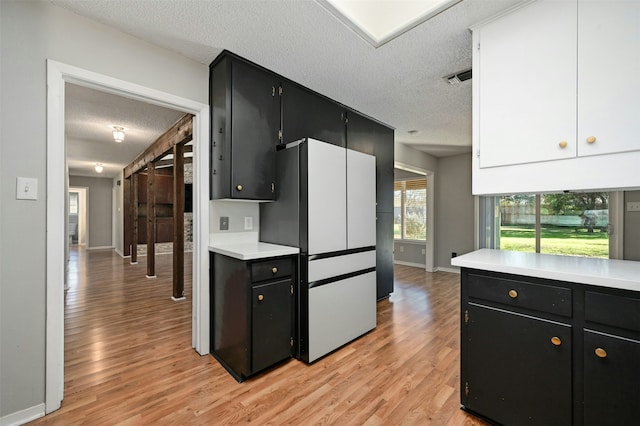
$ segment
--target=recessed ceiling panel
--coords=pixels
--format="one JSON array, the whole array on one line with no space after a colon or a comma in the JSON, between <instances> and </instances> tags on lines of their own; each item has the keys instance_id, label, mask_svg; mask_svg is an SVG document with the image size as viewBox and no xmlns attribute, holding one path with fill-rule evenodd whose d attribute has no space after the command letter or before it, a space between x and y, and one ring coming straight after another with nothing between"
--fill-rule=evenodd
<instances>
[{"instance_id":1,"label":"recessed ceiling panel","mask_svg":"<svg viewBox=\"0 0 640 426\"><path fill-rule=\"evenodd\" d=\"M437 14L463 0L371 0L367 1L359 0L317 0L318 2L363 38L375 47L378 47L406 32Z\"/></svg>"}]
</instances>

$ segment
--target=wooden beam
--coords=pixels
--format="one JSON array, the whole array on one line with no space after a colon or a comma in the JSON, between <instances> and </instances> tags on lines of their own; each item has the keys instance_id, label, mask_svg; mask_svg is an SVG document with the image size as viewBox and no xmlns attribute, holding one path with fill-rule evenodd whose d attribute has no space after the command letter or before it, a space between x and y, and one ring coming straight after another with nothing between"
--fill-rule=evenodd
<instances>
[{"instance_id":1,"label":"wooden beam","mask_svg":"<svg viewBox=\"0 0 640 426\"><path fill-rule=\"evenodd\" d=\"M131 163L124 168L124 179L130 176L134 173L147 167L150 163L159 159L168 153L175 145L188 142L192 140L192 121L193 115L186 114L161 136Z\"/></svg>"},{"instance_id":2,"label":"wooden beam","mask_svg":"<svg viewBox=\"0 0 640 426\"><path fill-rule=\"evenodd\" d=\"M127 178L122 180L123 190L123 219L124 223L123 230L123 256L130 256L131 252L131 237L132 217L132 213L131 178Z\"/></svg>"},{"instance_id":3,"label":"wooden beam","mask_svg":"<svg viewBox=\"0 0 640 426\"><path fill-rule=\"evenodd\" d=\"M130 264L137 264L137 248L139 235L138 230L139 223L138 219L139 211L139 182L139 175L136 173L131 176L131 224L132 222L131 231L131 257Z\"/></svg>"},{"instance_id":4,"label":"wooden beam","mask_svg":"<svg viewBox=\"0 0 640 426\"><path fill-rule=\"evenodd\" d=\"M173 266L173 300L184 299L184 164L185 160L184 155L184 144L178 144L173 147L173 159L174 163L173 172Z\"/></svg>"},{"instance_id":5,"label":"wooden beam","mask_svg":"<svg viewBox=\"0 0 640 426\"><path fill-rule=\"evenodd\" d=\"M155 166L153 162L149 162L147 169L147 249L147 278L155 278L155 227L156 223L155 212Z\"/></svg>"},{"instance_id":6,"label":"wooden beam","mask_svg":"<svg viewBox=\"0 0 640 426\"><path fill-rule=\"evenodd\" d=\"M169 159L165 160L160 160L155 163L156 165L156 169L165 167L166 166L172 166L174 163L174 159ZM193 158L191 157L185 157L184 160L184 164L188 164L192 163Z\"/></svg>"}]
</instances>

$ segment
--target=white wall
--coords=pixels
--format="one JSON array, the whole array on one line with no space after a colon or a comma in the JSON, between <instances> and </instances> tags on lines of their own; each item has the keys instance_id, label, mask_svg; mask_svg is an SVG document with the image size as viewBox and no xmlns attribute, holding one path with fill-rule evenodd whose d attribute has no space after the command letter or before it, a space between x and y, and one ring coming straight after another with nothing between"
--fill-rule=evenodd
<instances>
[{"instance_id":1,"label":"white wall","mask_svg":"<svg viewBox=\"0 0 640 426\"><path fill-rule=\"evenodd\" d=\"M69 186L84 187L88 188L87 212L89 241L87 248L97 248L112 247L112 213L113 209L112 202L112 190L113 180L110 178L94 177L76 176L69 176Z\"/></svg>"},{"instance_id":2,"label":"white wall","mask_svg":"<svg viewBox=\"0 0 640 426\"><path fill-rule=\"evenodd\" d=\"M46 288L45 275L46 209L46 59L50 59L204 103L208 103L208 67L86 19L44 2L1 0L0 5L0 121L0 236L0 419L23 410L32 410L43 404L45 392L45 318ZM38 178L38 201L15 200L15 184L17 176Z\"/></svg>"},{"instance_id":3,"label":"white wall","mask_svg":"<svg viewBox=\"0 0 640 426\"><path fill-rule=\"evenodd\" d=\"M252 217L253 229L246 232L259 232L259 203L255 202L239 201L230 201L216 200L210 202L210 233L245 232L244 225L244 217ZM229 217L229 227L228 231L220 231L220 216Z\"/></svg>"}]
</instances>

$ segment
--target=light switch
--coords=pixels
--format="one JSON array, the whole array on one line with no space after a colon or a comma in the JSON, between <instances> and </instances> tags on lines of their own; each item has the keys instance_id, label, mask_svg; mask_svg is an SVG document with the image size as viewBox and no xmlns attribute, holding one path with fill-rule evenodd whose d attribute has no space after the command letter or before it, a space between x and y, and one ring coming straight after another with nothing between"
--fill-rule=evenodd
<instances>
[{"instance_id":1,"label":"light switch","mask_svg":"<svg viewBox=\"0 0 640 426\"><path fill-rule=\"evenodd\" d=\"M37 200L37 178L33 178L17 177L16 194L16 199L23 200Z\"/></svg>"},{"instance_id":2,"label":"light switch","mask_svg":"<svg viewBox=\"0 0 640 426\"><path fill-rule=\"evenodd\" d=\"M629 212L633 212L640 211L640 202L627 202L627 211Z\"/></svg>"},{"instance_id":3,"label":"light switch","mask_svg":"<svg viewBox=\"0 0 640 426\"><path fill-rule=\"evenodd\" d=\"M253 228L253 217L249 216L248 217L244 217L244 229L247 230L252 230Z\"/></svg>"}]
</instances>

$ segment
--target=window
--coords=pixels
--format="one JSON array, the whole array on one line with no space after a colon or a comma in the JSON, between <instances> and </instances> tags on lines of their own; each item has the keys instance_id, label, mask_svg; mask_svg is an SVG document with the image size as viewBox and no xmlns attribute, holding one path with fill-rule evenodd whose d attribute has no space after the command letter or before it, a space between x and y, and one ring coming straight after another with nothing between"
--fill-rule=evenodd
<instances>
[{"instance_id":1,"label":"window","mask_svg":"<svg viewBox=\"0 0 640 426\"><path fill-rule=\"evenodd\" d=\"M418 179L399 180L394 182L394 239L426 241L426 216L427 212L426 203L427 196L426 185L426 178L420 178Z\"/></svg>"},{"instance_id":2,"label":"window","mask_svg":"<svg viewBox=\"0 0 640 426\"><path fill-rule=\"evenodd\" d=\"M609 197L608 193L595 192L597 193L574 193L504 196L499 198L500 231L496 247L507 250L607 258L609 257L609 214L608 207Z\"/></svg>"}]
</instances>

